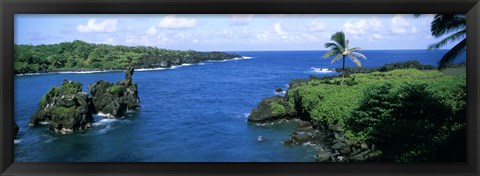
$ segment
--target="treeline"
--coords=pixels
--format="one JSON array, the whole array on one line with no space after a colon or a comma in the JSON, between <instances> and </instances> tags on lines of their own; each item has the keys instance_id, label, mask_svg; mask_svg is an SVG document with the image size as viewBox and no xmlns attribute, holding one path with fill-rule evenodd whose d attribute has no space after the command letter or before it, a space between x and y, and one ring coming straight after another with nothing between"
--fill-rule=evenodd
<instances>
[{"instance_id":1,"label":"treeline","mask_svg":"<svg viewBox=\"0 0 480 176\"><path fill-rule=\"evenodd\" d=\"M104 44L92 44L77 40L76 41L49 45L14 45L15 52L14 57L14 74L33 73L54 71L79 70L99 70L124 69L130 66L137 68L145 68L170 67L174 65L180 65L186 63L197 63L212 60L220 60L231 59L241 57L240 55L224 53L225 52L199 52L191 50L184 51L163 49L153 47L135 46L137 47L121 46L115 46Z\"/></svg>"},{"instance_id":2,"label":"treeline","mask_svg":"<svg viewBox=\"0 0 480 176\"><path fill-rule=\"evenodd\" d=\"M411 61L400 62L388 64L383 65L385 66L375 67L371 68L363 67L345 68L348 74L361 73L368 73L380 71L381 72L385 72L400 69L412 68L420 70L429 70L436 69L436 67L431 65L424 65L419 62L420 61L414 60L409 60ZM342 72L342 68L336 68L335 70L338 72Z\"/></svg>"}]
</instances>

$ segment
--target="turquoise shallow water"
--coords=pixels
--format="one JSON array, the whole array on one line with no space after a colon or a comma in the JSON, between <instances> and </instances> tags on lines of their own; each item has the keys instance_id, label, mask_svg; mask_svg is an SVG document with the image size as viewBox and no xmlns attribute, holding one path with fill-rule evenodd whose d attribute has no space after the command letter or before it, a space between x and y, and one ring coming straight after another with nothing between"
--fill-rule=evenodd
<instances>
[{"instance_id":1,"label":"turquoise shallow water","mask_svg":"<svg viewBox=\"0 0 480 176\"><path fill-rule=\"evenodd\" d=\"M319 72L319 68L336 68L341 66L341 62L330 64L329 60L319 59L325 51L272 51L268 52L234 52L249 58L220 62L208 62L195 65L188 65L169 69L150 71L136 71L132 79L138 84L141 103L141 109L120 119L106 119L97 115L92 129L68 135L53 134L44 126L34 128L28 127L28 120L38 107L38 103L42 95L46 93L51 86L59 86L64 78L83 83L84 91L88 91L86 86L100 80L115 82L124 78L124 72L48 74L21 76L15 76L15 119L20 127L15 146L15 162L188 162L309 162L315 160L315 150L305 146L284 147L282 141L287 139L294 129L295 123L287 123L270 126L255 125L247 122L248 113L264 98L275 95L275 88L280 87L286 91L289 80L307 78L311 75L320 76L337 74L330 72ZM388 63L411 60L418 60L422 63L435 65L445 51L402 50L398 51L363 51L369 60L363 61L365 67L381 66ZM347 66L353 66L353 62L347 61ZM266 140L257 141L259 136ZM465 60L463 56L459 61Z\"/></svg>"}]
</instances>

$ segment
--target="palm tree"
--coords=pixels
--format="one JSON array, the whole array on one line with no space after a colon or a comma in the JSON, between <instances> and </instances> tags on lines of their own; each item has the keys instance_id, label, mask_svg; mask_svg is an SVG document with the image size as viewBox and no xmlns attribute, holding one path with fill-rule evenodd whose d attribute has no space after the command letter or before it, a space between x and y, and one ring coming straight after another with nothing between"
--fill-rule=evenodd
<instances>
[{"instance_id":1,"label":"palm tree","mask_svg":"<svg viewBox=\"0 0 480 176\"><path fill-rule=\"evenodd\" d=\"M349 42L350 41L346 40L344 32L337 32L331 36L331 41L332 39L333 43L327 43L325 44L325 48L329 48L331 50L322 57L325 59L330 57L334 55L337 55L332 59L331 63L333 63L342 58L343 60L342 72L343 72L341 85L343 85L345 74L345 60L346 56L347 56L360 67L362 67L362 64L358 58L359 57L365 59L367 59L363 54L356 52L362 48L358 47L349 48Z\"/></svg>"},{"instance_id":2,"label":"palm tree","mask_svg":"<svg viewBox=\"0 0 480 176\"><path fill-rule=\"evenodd\" d=\"M454 32L454 33L448 36L439 42L435 44L430 45L428 49L437 49L451 42L462 40L448 51L442 58L439 63L439 69L444 68L447 64L451 62L458 56L466 52L466 16L463 14L436 14L431 24L431 32L434 37L438 38L446 34Z\"/></svg>"}]
</instances>

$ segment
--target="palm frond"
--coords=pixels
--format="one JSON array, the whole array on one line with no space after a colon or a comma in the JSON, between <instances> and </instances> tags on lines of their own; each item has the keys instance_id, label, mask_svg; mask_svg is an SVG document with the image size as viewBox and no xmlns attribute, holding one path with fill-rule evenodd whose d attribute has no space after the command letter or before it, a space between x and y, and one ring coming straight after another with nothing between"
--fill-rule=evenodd
<instances>
[{"instance_id":1,"label":"palm frond","mask_svg":"<svg viewBox=\"0 0 480 176\"><path fill-rule=\"evenodd\" d=\"M343 48L336 43L326 43L325 45L325 49L326 48L334 49L337 48L341 50L343 50Z\"/></svg>"},{"instance_id":2,"label":"palm frond","mask_svg":"<svg viewBox=\"0 0 480 176\"><path fill-rule=\"evenodd\" d=\"M361 48L359 47L354 47L349 49L351 52L359 50L361 50Z\"/></svg>"},{"instance_id":3,"label":"palm frond","mask_svg":"<svg viewBox=\"0 0 480 176\"><path fill-rule=\"evenodd\" d=\"M464 39L452 48L444 55L440 61L439 65L439 69L444 69L447 64L452 62L455 58L461 54L463 54L466 50L466 39Z\"/></svg>"},{"instance_id":4,"label":"palm frond","mask_svg":"<svg viewBox=\"0 0 480 176\"><path fill-rule=\"evenodd\" d=\"M364 55L360 53L356 52L351 52L351 55L354 55L355 57L359 57L364 59L367 60L367 57Z\"/></svg>"},{"instance_id":5,"label":"palm frond","mask_svg":"<svg viewBox=\"0 0 480 176\"><path fill-rule=\"evenodd\" d=\"M342 56L343 55L339 54L333 59L332 59L331 63L333 63L340 59Z\"/></svg>"},{"instance_id":6,"label":"palm frond","mask_svg":"<svg viewBox=\"0 0 480 176\"><path fill-rule=\"evenodd\" d=\"M345 49L346 48L345 36L344 32L337 32L331 36L331 40L337 43L340 47Z\"/></svg>"},{"instance_id":7,"label":"palm frond","mask_svg":"<svg viewBox=\"0 0 480 176\"><path fill-rule=\"evenodd\" d=\"M464 14L439 14L435 15L434 19L431 24L431 32L433 36L438 37L453 31L462 30L466 28L466 18Z\"/></svg>"},{"instance_id":8,"label":"palm frond","mask_svg":"<svg viewBox=\"0 0 480 176\"><path fill-rule=\"evenodd\" d=\"M340 54L342 52L338 52L340 51L333 49L335 50L332 50L328 52L324 55L321 57L325 59L330 57L331 56L336 54Z\"/></svg>"},{"instance_id":9,"label":"palm frond","mask_svg":"<svg viewBox=\"0 0 480 176\"><path fill-rule=\"evenodd\" d=\"M449 43L450 42L452 42L462 38L465 38L466 36L466 29L459 31L454 34L451 35L446 38L435 44L430 45L429 48L430 49L437 49Z\"/></svg>"},{"instance_id":10,"label":"palm frond","mask_svg":"<svg viewBox=\"0 0 480 176\"><path fill-rule=\"evenodd\" d=\"M348 55L351 60L357 64L357 66L362 67L362 64L358 58L352 54L350 54Z\"/></svg>"}]
</instances>

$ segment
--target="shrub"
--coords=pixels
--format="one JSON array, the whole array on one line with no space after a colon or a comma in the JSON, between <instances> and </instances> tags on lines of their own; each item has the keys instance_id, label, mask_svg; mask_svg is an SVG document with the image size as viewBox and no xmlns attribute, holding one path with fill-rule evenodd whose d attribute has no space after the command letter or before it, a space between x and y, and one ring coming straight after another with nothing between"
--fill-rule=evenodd
<instances>
[{"instance_id":1,"label":"shrub","mask_svg":"<svg viewBox=\"0 0 480 176\"><path fill-rule=\"evenodd\" d=\"M123 86L119 86L115 85L107 88L107 92L111 94L117 94L122 93L125 89L125 87Z\"/></svg>"},{"instance_id":2,"label":"shrub","mask_svg":"<svg viewBox=\"0 0 480 176\"><path fill-rule=\"evenodd\" d=\"M282 116L286 114L286 111L284 106L276 102L272 102L271 104L270 102L270 106L272 109L272 114L275 116Z\"/></svg>"}]
</instances>

